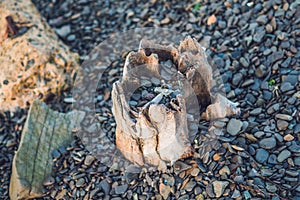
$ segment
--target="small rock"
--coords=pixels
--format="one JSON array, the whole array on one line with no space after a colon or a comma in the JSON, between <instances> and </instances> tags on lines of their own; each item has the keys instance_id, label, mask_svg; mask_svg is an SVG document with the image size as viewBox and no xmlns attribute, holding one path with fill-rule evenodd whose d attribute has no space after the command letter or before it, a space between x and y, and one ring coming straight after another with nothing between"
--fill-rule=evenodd
<instances>
[{"instance_id":1,"label":"small rock","mask_svg":"<svg viewBox=\"0 0 300 200\"><path fill-rule=\"evenodd\" d=\"M44 187L45 186L49 186L54 184L55 183L55 179L51 176L47 176L43 182Z\"/></svg>"},{"instance_id":2,"label":"small rock","mask_svg":"<svg viewBox=\"0 0 300 200\"><path fill-rule=\"evenodd\" d=\"M219 170L219 174L222 176L226 175L230 175L230 170L228 166L225 166Z\"/></svg>"},{"instance_id":3,"label":"small rock","mask_svg":"<svg viewBox=\"0 0 300 200\"><path fill-rule=\"evenodd\" d=\"M259 146L265 149L271 149L275 147L276 145L276 139L272 137L268 138L266 138L262 139L259 143Z\"/></svg>"},{"instance_id":4,"label":"small rock","mask_svg":"<svg viewBox=\"0 0 300 200\"><path fill-rule=\"evenodd\" d=\"M135 165L131 165L127 167L124 175L125 179L128 184L135 180L137 180L140 172L142 170L137 166ZM146 178L151 178L149 177L148 177ZM150 182L152 182L151 180Z\"/></svg>"},{"instance_id":5,"label":"small rock","mask_svg":"<svg viewBox=\"0 0 300 200\"><path fill-rule=\"evenodd\" d=\"M234 119L231 119L228 124L227 127L227 131L230 135L234 136L238 134L241 129L243 125L242 121Z\"/></svg>"},{"instance_id":6,"label":"small rock","mask_svg":"<svg viewBox=\"0 0 300 200\"><path fill-rule=\"evenodd\" d=\"M269 192L274 193L277 191L277 187L275 185L268 182L266 184L266 188Z\"/></svg>"},{"instance_id":7,"label":"small rock","mask_svg":"<svg viewBox=\"0 0 300 200\"><path fill-rule=\"evenodd\" d=\"M294 163L296 166L300 166L300 157L296 157L295 159L294 157Z\"/></svg>"},{"instance_id":8,"label":"small rock","mask_svg":"<svg viewBox=\"0 0 300 200\"><path fill-rule=\"evenodd\" d=\"M250 112L250 115L254 115L255 116L261 114L262 110L262 108L257 108L253 110Z\"/></svg>"},{"instance_id":9,"label":"small rock","mask_svg":"<svg viewBox=\"0 0 300 200\"><path fill-rule=\"evenodd\" d=\"M273 31L273 27L269 24L267 24L265 28L267 33L272 33Z\"/></svg>"},{"instance_id":10,"label":"small rock","mask_svg":"<svg viewBox=\"0 0 300 200\"><path fill-rule=\"evenodd\" d=\"M213 190L213 185L212 184L208 184L206 187L206 190L205 190L208 196L212 198L216 197L215 196L215 194Z\"/></svg>"},{"instance_id":11,"label":"small rock","mask_svg":"<svg viewBox=\"0 0 300 200\"><path fill-rule=\"evenodd\" d=\"M282 162L286 159L291 156L291 152L288 150L284 150L278 155L277 160L278 162Z\"/></svg>"},{"instance_id":12,"label":"small rock","mask_svg":"<svg viewBox=\"0 0 300 200\"><path fill-rule=\"evenodd\" d=\"M196 175L197 177L200 171L200 169L198 168L194 168L191 173L191 175L195 177Z\"/></svg>"},{"instance_id":13,"label":"small rock","mask_svg":"<svg viewBox=\"0 0 300 200\"><path fill-rule=\"evenodd\" d=\"M209 26L215 23L216 23L217 19L215 15L214 14L212 15L209 17L208 17L207 21L207 25L209 25Z\"/></svg>"},{"instance_id":14,"label":"small rock","mask_svg":"<svg viewBox=\"0 0 300 200\"><path fill-rule=\"evenodd\" d=\"M299 174L299 172L297 171L286 170L286 174L290 176L297 177Z\"/></svg>"},{"instance_id":15,"label":"small rock","mask_svg":"<svg viewBox=\"0 0 300 200\"><path fill-rule=\"evenodd\" d=\"M294 118L292 116L284 114L277 114L276 113L275 118L287 121L290 121Z\"/></svg>"},{"instance_id":16,"label":"small rock","mask_svg":"<svg viewBox=\"0 0 300 200\"><path fill-rule=\"evenodd\" d=\"M168 17L164 18L161 22L160 21L161 25L165 25L169 23L170 23L170 19L171 18Z\"/></svg>"},{"instance_id":17,"label":"small rock","mask_svg":"<svg viewBox=\"0 0 300 200\"><path fill-rule=\"evenodd\" d=\"M273 164L277 164L277 158L275 154L271 154L268 159L268 163Z\"/></svg>"},{"instance_id":18,"label":"small rock","mask_svg":"<svg viewBox=\"0 0 300 200\"><path fill-rule=\"evenodd\" d=\"M159 187L159 191L161 195L164 199L168 199L169 195L171 191L171 187L168 185L166 185L162 183L160 183Z\"/></svg>"},{"instance_id":19,"label":"small rock","mask_svg":"<svg viewBox=\"0 0 300 200\"><path fill-rule=\"evenodd\" d=\"M184 188L185 190L189 192L193 190L196 185L196 182L192 180L190 180L186 185Z\"/></svg>"},{"instance_id":20,"label":"small rock","mask_svg":"<svg viewBox=\"0 0 300 200\"><path fill-rule=\"evenodd\" d=\"M86 166L90 166L93 162L95 159L92 155L87 155L84 161L84 163Z\"/></svg>"},{"instance_id":21,"label":"small rock","mask_svg":"<svg viewBox=\"0 0 300 200\"><path fill-rule=\"evenodd\" d=\"M241 194L239 190L235 189L231 197L231 198L236 199L242 196L241 195Z\"/></svg>"},{"instance_id":22,"label":"small rock","mask_svg":"<svg viewBox=\"0 0 300 200\"><path fill-rule=\"evenodd\" d=\"M67 97L69 98L64 98L64 102L67 103L74 103L77 101L72 97Z\"/></svg>"},{"instance_id":23,"label":"small rock","mask_svg":"<svg viewBox=\"0 0 300 200\"><path fill-rule=\"evenodd\" d=\"M240 63L245 67L249 67L249 62L243 57L240 58Z\"/></svg>"},{"instance_id":24,"label":"small rock","mask_svg":"<svg viewBox=\"0 0 300 200\"><path fill-rule=\"evenodd\" d=\"M69 42L73 42L76 38L77 37L73 34L72 34L68 36L67 39Z\"/></svg>"},{"instance_id":25,"label":"small rock","mask_svg":"<svg viewBox=\"0 0 300 200\"><path fill-rule=\"evenodd\" d=\"M77 180L76 183L76 187L83 187L85 183L85 179L83 178L81 178Z\"/></svg>"},{"instance_id":26,"label":"small rock","mask_svg":"<svg viewBox=\"0 0 300 200\"><path fill-rule=\"evenodd\" d=\"M286 92L291 90L295 88L294 87L290 82L285 82L281 84L280 89L282 92Z\"/></svg>"},{"instance_id":27,"label":"small rock","mask_svg":"<svg viewBox=\"0 0 300 200\"><path fill-rule=\"evenodd\" d=\"M295 190L298 192L300 192L300 184ZM300 199L300 198L299 197L299 199Z\"/></svg>"},{"instance_id":28,"label":"small rock","mask_svg":"<svg viewBox=\"0 0 300 200\"><path fill-rule=\"evenodd\" d=\"M256 160L260 163L264 163L268 159L269 155L268 151L267 151L264 149L260 149L262 148L258 149L255 156Z\"/></svg>"},{"instance_id":29,"label":"small rock","mask_svg":"<svg viewBox=\"0 0 300 200\"><path fill-rule=\"evenodd\" d=\"M286 141L290 141L294 140L294 136L290 134L287 135L283 137L285 138L283 138L285 142Z\"/></svg>"},{"instance_id":30,"label":"small rock","mask_svg":"<svg viewBox=\"0 0 300 200\"><path fill-rule=\"evenodd\" d=\"M211 184L213 185L213 189L215 194L216 199L217 198L221 197L224 192L225 188L228 186L229 182L227 181L215 181Z\"/></svg>"},{"instance_id":31,"label":"small rock","mask_svg":"<svg viewBox=\"0 0 300 200\"><path fill-rule=\"evenodd\" d=\"M278 130L286 130L289 124L289 123L283 120L277 120L277 126Z\"/></svg>"},{"instance_id":32,"label":"small rock","mask_svg":"<svg viewBox=\"0 0 300 200\"><path fill-rule=\"evenodd\" d=\"M111 186L105 178L104 181L103 179L100 183L100 186L104 192L105 195L108 195L111 189Z\"/></svg>"},{"instance_id":33,"label":"small rock","mask_svg":"<svg viewBox=\"0 0 300 200\"><path fill-rule=\"evenodd\" d=\"M57 29L55 29L55 31L60 37L64 38L71 33L71 29L70 25L64 25L66 26L62 26L61 28Z\"/></svg>"},{"instance_id":34,"label":"small rock","mask_svg":"<svg viewBox=\"0 0 300 200\"><path fill-rule=\"evenodd\" d=\"M234 180L236 183L243 183L244 181L244 177L241 175L239 175L235 177Z\"/></svg>"},{"instance_id":35,"label":"small rock","mask_svg":"<svg viewBox=\"0 0 300 200\"><path fill-rule=\"evenodd\" d=\"M201 187L197 186L196 188L195 186L194 193L196 195L198 195L202 193L203 191Z\"/></svg>"},{"instance_id":36,"label":"small rock","mask_svg":"<svg viewBox=\"0 0 300 200\"><path fill-rule=\"evenodd\" d=\"M175 174L179 174L181 172L191 168L191 166L186 164L187 163L185 163L181 161L176 161L174 164L174 170Z\"/></svg>"},{"instance_id":37,"label":"small rock","mask_svg":"<svg viewBox=\"0 0 300 200\"><path fill-rule=\"evenodd\" d=\"M172 176L167 174L163 174L162 177L164 180L164 184L171 186L171 187L174 186L175 182L175 178Z\"/></svg>"},{"instance_id":38,"label":"small rock","mask_svg":"<svg viewBox=\"0 0 300 200\"><path fill-rule=\"evenodd\" d=\"M258 78L262 78L266 75L267 71L267 67L264 65L260 65L257 69L256 67L255 74Z\"/></svg>"},{"instance_id":39,"label":"small rock","mask_svg":"<svg viewBox=\"0 0 300 200\"><path fill-rule=\"evenodd\" d=\"M273 172L271 169L267 168L263 168L261 171L261 175L264 176L270 176L274 173Z\"/></svg>"},{"instance_id":40,"label":"small rock","mask_svg":"<svg viewBox=\"0 0 300 200\"><path fill-rule=\"evenodd\" d=\"M204 200L204 196L201 194L198 195L194 198L197 200Z\"/></svg>"},{"instance_id":41,"label":"small rock","mask_svg":"<svg viewBox=\"0 0 300 200\"><path fill-rule=\"evenodd\" d=\"M115 193L118 194L123 194L127 191L128 187L128 184L123 184L125 185L119 185L115 187Z\"/></svg>"},{"instance_id":42,"label":"small rock","mask_svg":"<svg viewBox=\"0 0 300 200\"><path fill-rule=\"evenodd\" d=\"M233 85L237 86L240 82L242 80L243 76L241 73L237 73L233 76L232 83Z\"/></svg>"},{"instance_id":43,"label":"small rock","mask_svg":"<svg viewBox=\"0 0 300 200\"><path fill-rule=\"evenodd\" d=\"M189 200L189 198L190 200L189 195L185 194L187 195L184 195L178 198L178 200Z\"/></svg>"},{"instance_id":44,"label":"small rock","mask_svg":"<svg viewBox=\"0 0 300 200\"><path fill-rule=\"evenodd\" d=\"M54 149L51 154L53 158L59 158L61 156L60 152L56 149Z\"/></svg>"},{"instance_id":45,"label":"small rock","mask_svg":"<svg viewBox=\"0 0 300 200\"><path fill-rule=\"evenodd\" d=\"M136 101L131 100L130 102L129 100L129 105L132 106L137 106L138 104L138 102Z\"/></svg>"},{"instance_id":46,"label":"small rock","mask_svg":"<svg viewBox=\"0 0 300 200\"><path fill-rule=\"evenodd\" d=\"M268 17L266 15L262 15L260 16L256 19L256 21L257 23L263 25L267 23L268 21Z\"/></svg>"},{"instance_id":47,"label":"small rock","mask_svg":"<svg viewBox=\"0 0 300 200\"><path fill-rule=\"evenodd\" d=\"M252 85L254 83L255 83L253 79L247 79L249 80L245 80L242 84L242 85L240 86L245 87Z\"/></svg>"},{"instance_id":48,"label":"small rock","mask_svg":"<svg viewBox=\"0 0 300 200\"><path fill-rule=\"evenodd\" d=\"M251 195L248 190L245 190L243 193L244 197L246 200L251 199L252 196Z\"/></svg>"}]
</instances>

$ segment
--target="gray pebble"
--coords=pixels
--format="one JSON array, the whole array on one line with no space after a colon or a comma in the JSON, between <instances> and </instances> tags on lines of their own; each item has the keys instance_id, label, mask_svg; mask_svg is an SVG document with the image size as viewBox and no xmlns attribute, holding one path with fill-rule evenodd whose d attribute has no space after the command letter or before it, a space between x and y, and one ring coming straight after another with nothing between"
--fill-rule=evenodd
<instances>
[{"instance_id":1,"label":"gray pebble","mask_svg":"<svg viewBox=\"0 0 300 200\"><path fill-rule=\"evenodd\" d=\"M291 152L288 150L284 150L281 152L280 153L277 158L278 163L279 162L283 162L283 161L291 156Z\"/></svg>"},{"instance_id":2,"label":"gray pebble","mask_svg":"<svg viewBox=\"0 0 300 200\"><path fill-rule=\"evenodd\" d=\"M47 176L43 182L44 187L45 186L49 186L54 184L55 183L55 179L51 176Z\"/></svg>"},{"instance_id":3,"label":"gray pebble","mask_svg":"<svg viewBox=\"0 0 300 200\"><path fill-rule=\"evenodd\" d=\"M261 114L262 110L262 108L256 108L250 112L250 115L252 115L256 116L260 114Z\"/></svg>"},{"instance_id":4,"label":"gray pebble","mask_svg":"<svg viewBox=\"0 0 300 200\"><path fill-rule=\"evenodd\" d=\"M269 155L268 151L267 151L264 149L260 149L262 148L258 149L255 156L256 160L260 163L264 163L268 159Z\"/></svg>"},{"instance_id":5,"label":"gray pebble","mask_svg":"<svg viewBox=\"0 0 300 200\"><path fill-rule=\"evenodd\" d=\"M196 186L196 182L192 180L190 180L186 185L184 188L186 191L191 192L194 188Z\"/></svg>"},{"instance_id":6,"label":"gray pebble","mask_svg":"<svg viewBox=\"0 0 300 200\"><path fill-rule=\"evenodd\" d=\"M286 92L291 90L295 88L294 87L290 82L285 82L281 84L280 89L282 92Z\"/></svg>"},{"instance_id":7,"label":"gray pebble","mask_svg":"<svg viewBox=\"0 0 300 200\"><path fill-rule=\"evenodd\" d=\"M292 116L285 114L277 114L276 113L275 118L287 121L290 121L294 118Z\"/></svg>"},{"instance_id":8,"label":"gray pebble","mask_svg":"<svg viewBox=\"0 0 300 200\"><path fill-rule=\"evenodd\" d=\"M268 21L268 17L266 15L262 15L260 16L256 19L256 21L257 23L263 25L267 23Z\"/></svg>"},{"instance_id":9,"label":"gray pebble","mask_svg":"<svg viewBox=\"0 0 300 200\"><path fill-rule=\"evenodd\" d=\"M239 190L235 189L231 197L231 198L236 199L242 196L241 195L241 194Z\"/></svg>"},{"instance_id":10,"label":"gray pebble","mask_svg":"<svg viewBox=\"0 0 300 200\"><path fill-rule=\"evenodd\" d=\"M238 73L234 75L232 80L232 84L236 86L239 84L243 77L244 76L240 73Z\"/></svg>"},{"instance_id":11,"label":"gray pebble","mask_svg":"<svg viewBox=\"0 0 300 200\"><path fill-rule=\"evenodd\" d=\"M249 65L249 62L243 57L240 58L240 63L241 63L243 67L247 67L248 69Z\"/></svg>"},{"instance_id":12,"label":"gray pebble","mask_svg":"<svg viewBox=\"0 0 300 200\"><path fill-rule=\"evenodd\" d=\"M105 178L104 181L103 179L100 183L100 186L104 192L106 196L107 195L108 195L111 189L111 186Z\"/></svg>"},{"instance_id":13,"label":"gray pebble","mask_svg":"<svg viewBox=\"0 0 300 200\"><path fill-rule=\"evenodd\" d=\"M230 135L234 136L238 134L241 129L243 125L242 121L235 119L231 119L228 124L227 127L227 131Z\"/></svg>"},{"instance_id":14,"label":"gray pebble","mask_svg":"<svg viewBox=\"0 0 300 200\"><path fill-rule=\"evenodd\" d=\"M265 149L271 149L275 147L276 145L276 139L273 137L269 137L271 138L266 138L262 139L259 143L259 146Z\"/></svg>"},{"instance_id":15,"label":"gray pebble","mask_svg":"<svg viewBox=\"0 0 300 200\"><path fill-rule=\"evenodd\" d=\"M115 187L115 193L118 194L122 194L126 192L128 188L128 185L126 184L122 185L119 185Z\"/></svg>"},{"instance_id":16,"label":"gray pebble","mask_svg":"<svg viewBox=\"0 0 300 200\"><path fill-rule=\"evenodd\" d=\"M289 123L283 120L277 120L277 126L278 130L286 130L289 124Z\"/></svg>"},{"instance_id":17,"label":"gray pebble","mask_svg":"<svg viewBox=\"0 0 300 200\"><path fill-rule=\"evenodd\" d=\"M67 36L69 33L70 35L71 29L70 25L66 25L64 26L60 27L62 28L56 29L55 30L55 31L59 36L63 38Z\"/></svg>"},{"instance_id":18,"label":"gray pebble","mask_svg":"<svg viewBox=\"0 0 300 200\"><path fill-rule=\"evenodd\" d=\"M270 192L275 193L277 191L277 187L275 185L268 182L266 184L266 189Z\"/></svg>"},{"instance_id":19,"label":"gray pebble","mask_svg":"<svg viewBox=\"0 0 300 200\"><path fill-rule=\"evenodd\" d=\"M136 101L131 100L130 102L129 100L129 105L132 106L137 106L138 102Z\"/></svg>"},{"instance_id":20,"label":"gray pebble","mask_svg":"<svg viewBox=\"0 0 300 200\"><path fill-rule=\"evenodd\" d=\"M73 34L69 35L69 37L68 35L67 40L71 42L75 40L76 38L77 37Z\"/></svg>"},{"instance_id":21,"label":"gray pebble","mask_svg":"<svg viewBox=\"0 0 300 200\"><path fill-rule=\"evenodd\" d=\"M295 159L294 157L294 163L296 166L300 166L300 157L296 157Z\"/></svg>"},{"instance_id":22,"label":"gray pebble","mask_svg":"<svg viewBox=\"0 0 300 200\"><path fill-rule=\"evenodd\" d=\"M260 65L257 69L256 67L255 74L258 78L262 78L266 75L267 71L267 67L264 65Z\"/></svg>"},{"instance_id":23,"label":"gray pebble","mask_svg":"<svg viewBox=\"0 0 300 200\"><path fill-rule=\"evenodd\" d=\"M264 176L270 176L274 173L273 172L271 169L267 168L263 168L261 171L261 175Z\"/></svg>"},{"instance_id":24,"label":"gray pebble","mask_svg":"<svg viewBox=\"0 0 300 200\"><path fill-rule=\"evenodd\" d=\"M234 180L236 183L243 183L244 181L244 176L243 175L239 175L235 177Z\"/></svg>"},{"instance_id":25,"label":"gray pebble","mask_svg":"<svg viewBox=\"0 0 300 200\"><path fill-rule=\"evenodd\" d=\"M85 183L85 179L83 178L81 178L77 180L76 183L76 187L83 187Z\"/></svg>"}]
</instances>

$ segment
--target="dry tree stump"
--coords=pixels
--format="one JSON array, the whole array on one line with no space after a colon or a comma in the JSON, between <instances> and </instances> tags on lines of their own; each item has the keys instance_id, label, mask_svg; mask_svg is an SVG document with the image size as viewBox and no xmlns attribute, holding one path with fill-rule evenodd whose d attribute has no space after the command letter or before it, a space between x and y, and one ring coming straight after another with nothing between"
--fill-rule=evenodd
<instances>
[{"instance_id":1,"label":"dry tree stump","mask_svg":"<svg viewBox=\"0 0 300 200\"><path fill-rule=\"evenodd\" d=\"M151 41L145 40L141 40L138 52L130 52L127 57L125 63L122 80L114 83L112 92L113 112L117 125L116 130L116 145L127 159L139 165L148 164L158 166L167 162L174 162L179 159L188 157L193 155L193 150L189 138L189 127L188 123L192 118L192 121L200 117L200 109L204 119L209 120L224 117L230 115L237 114L239 111L235 104L224 97L220 95L213 96L210 89L213 81L212 74L212 69L208 62L204 51L196 40L188 37L181 42L178 48L157 44ZM139 101L130 101L135 97Z\"/></svg>"}]
</instances>

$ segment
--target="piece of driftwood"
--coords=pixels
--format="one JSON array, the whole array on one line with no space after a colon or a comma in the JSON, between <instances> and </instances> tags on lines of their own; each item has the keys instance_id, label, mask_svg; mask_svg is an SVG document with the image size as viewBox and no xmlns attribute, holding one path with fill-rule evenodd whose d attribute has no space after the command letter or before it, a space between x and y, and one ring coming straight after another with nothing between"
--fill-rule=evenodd
<instances>
[{"instance_id":1,"label":"piece of driftwood","mask_svg":"<svg viewBox=\"0 0 300 200\"><path fill-rule=\"evenodd\" d=\"M211 86L213 81L212 74L212 69L208 62L204 51L195 39L188 37L182 41L177 49L171 46L165 46L146 40L141 40L138 52L130 52L126 58L122 80L114 83L112 92L113 108L113 113L117 124L116 131L116 145L126 158L139 165L148 164L158 166L163 163L170 162L193 155L193 150L189 140L189 136L187 114L187 108L196 109L198 105L199 110L193 111L200 116L200 112L202 112L202 117L208 120L220 118L238 113L239 111L235 104L219 94L215 95L211 95ZM170 75L173 82L168 79L171 88L175 88L182 91L170 100L171 109L165 105L160 103L163 97L169 94L168 89L163 89L160 86L154 89L161 92L144 106L134 110L129 104L130 97L134 90L141 86L143 81L141 77L145 77L156 78L164 81L164 77L162 73L164 66L159 65L161 61L166 61L170 60L176 68L176 73Z\"/></svg>"},{"instance_id":2,"label":"piece of driftwood","mask_svg":"<svg viewBox=\"0 0 300 200\"><path fill-rule=\"evenodd\" d=\"M80 68L75 56L70 53L69 48L64 44L41 16L38 11L30 0L17 0L19 1L2 0L0 3L0 47L0 109L5 110L13 110L17 107L26 107L27 103L31 103L36 98L42 98L47 99L47 94L59 95L63 91L70 88L73 85L76 73L78 75Z\"/></svg>"},{"instance_id":3,"label":"piece of driftwood","mask_svg":"<svg viewBox=\"0 0 300 200\"><path fill-rule=\"evenodd\" d=\"M12 172L9 191L10 191L10 199L14 200L35 198L43 196L45 191L43 185L44 180L49 176L51 176L53 164L52 152L60 147L69 145L74 138L73 137L72 130L76 127L78 127L84 116L84 112L74 111L65 114L49 109L45 103L39 100L35 100L32 104L23 130L19 147L13 159Z\"/></svg>"}]
</instances>

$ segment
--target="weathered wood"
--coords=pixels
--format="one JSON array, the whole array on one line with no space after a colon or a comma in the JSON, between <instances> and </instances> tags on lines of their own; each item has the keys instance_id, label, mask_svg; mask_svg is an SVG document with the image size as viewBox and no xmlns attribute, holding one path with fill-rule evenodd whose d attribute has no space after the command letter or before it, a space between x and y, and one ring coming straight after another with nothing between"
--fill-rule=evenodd
<instances>
[{"instance_id":1,"label":"weathered wood","mask_svg":"<svg viewBox=\"0 0 300 200\"><path fill-rule=\"evenodd\" d=\"M63 146L69 145L73 138L72 130L76 127L78 127L80 122L84 117L84 113L75 111L65 114L54 111L48 108L45 103L35 99L32 104L23 130L19 148L15 155L13 160L12 173L10 181L10 197L12 200L21 199L26 199L40 197L43 195L44 191L42 183L47 176L51 175L53 163L52 154L53 150Z\"/></svg>"},{"instance_id":2,"label":"weathered wood","mask_svg":"<svg viewBox=\"0 0 300 200\"><path fill-rule=\"evenodd\" d=\"M114 83L112 92L113 108L113 113L117 124L116 131L116 145L126 158L139 165L148 164L158 166L165 162L173 162L179 159L193 155L193 151L189 139L187 120L187 106L195 103L195 98L201 110L195 112L196 114L206 110L202 115L207 120L220 118L239 113L235 104L219 94L213 96L210 91L213 80L212 77L212 69L208 62L204 51L195 39L188 37L182 41L177 49L171 46L165 46L146 40L141 41L138 52L130 52L126 59L122 81L118 81ZM175 77L180 74L187 79L177 78L174 82L178 83L179 88L182 92L170 100L171 109L164 105L159 103L163 97L168 95L168 92L161 88L154 88L162 92L143 106L133 110L128 103L130 96L134 90L141 86L141 77L155 77L159 79L163 79L161 65L160 67L159 62L170 60L177 67ZM171 88L178 87L172 84Z\"/></svg>"},{"instance_id":3,"label":"weathered wood","mask_svg":"<svg viewBox=\"0 0 300 200\"><path fill-rule=\"evenodd\" d=\"M26 107L27 103L31 103L36 98L52 93L58 95L63 90L69 88L73 83L76 73L79 73L80 68L74 56L70 52L68 48L58 37L42 17L30 0L17 0L19 1L2 0L0 3L0 63L0 109L8 109L13 110L17 107Z\"/></svg>"}]
</instances>

